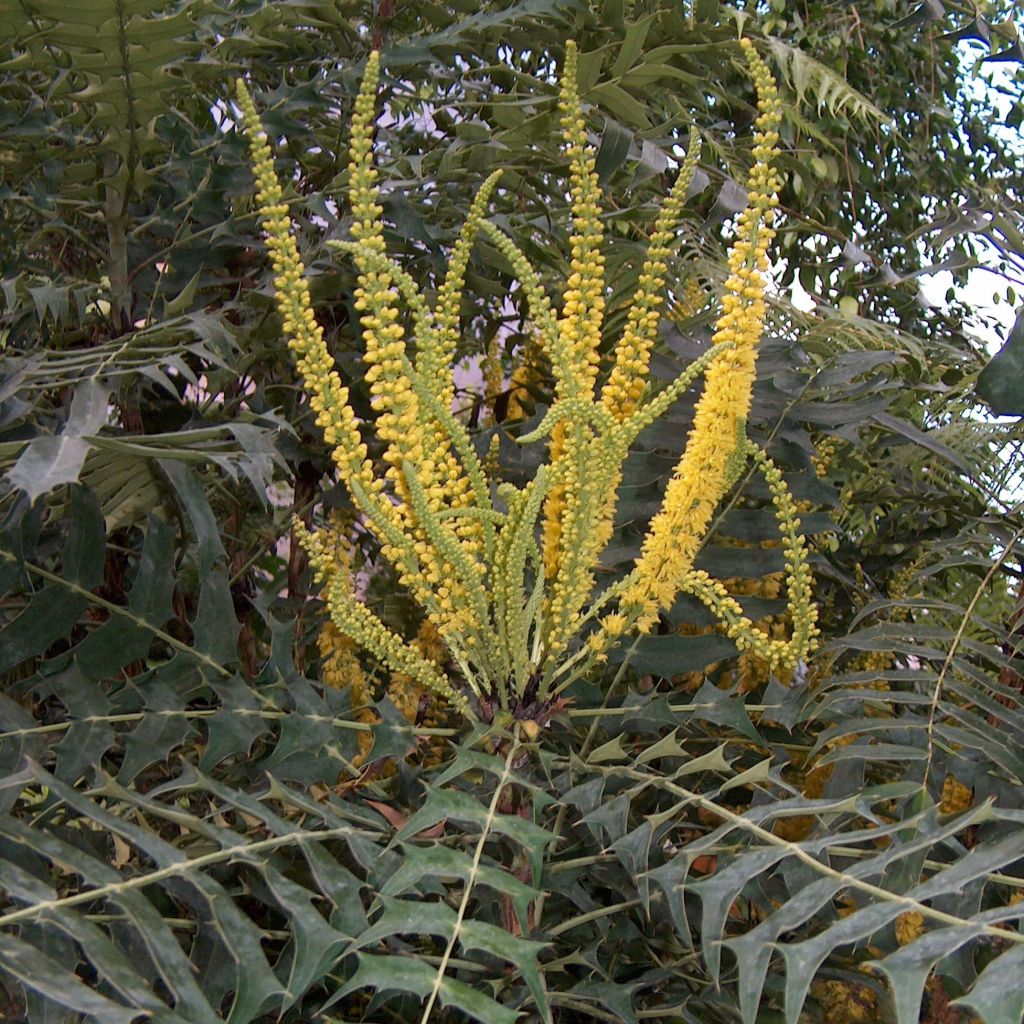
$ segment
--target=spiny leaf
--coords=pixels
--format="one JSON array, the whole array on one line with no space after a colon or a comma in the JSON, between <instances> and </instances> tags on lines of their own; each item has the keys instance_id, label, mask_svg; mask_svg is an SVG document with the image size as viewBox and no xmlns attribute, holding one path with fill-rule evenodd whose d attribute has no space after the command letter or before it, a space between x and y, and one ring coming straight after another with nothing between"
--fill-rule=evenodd
<instances>
[{"instance_id":1,"label":"spiny leaf","mask_svg":"<svg viewBox=\"0 0 1024 1024\"><path fill-rule=\"evenodd\" d=\"M88 605L87 592L101 581L105 544L102 516L94 496L86 488L75 487L71 491L72 516L64 549L63 575L78 586L72 590L55 583L49 584L33 596L24 610L0 632L0 671L6 671L34 655L41 654L56 640L68 634Z\"/></svg>"},{"instance_id":2,"label":"spiny leaf","mask_svg":"<svg viewBox=\"0 0 1024 1024\"><path fill-rule=\"evenodd\" d=\"M60 485L77 482L90 445L87 437L97 433L107 420L109 389L94 380L86 380L77 386L73 395L67 421L60 435L38 437L31 440L8 475L10 486L24 490L30 502Z\"/></svg>"},{"instance_id":3,"label":"spiny leaf","mask_svg":"<svg viewBox=\"0 0 1024 1024\"><path fill-rule=\"evenodd\" d=\"M403 843L401 864L389 877L381 888L381 894L399 896L424 883L437 879L454 878L466 884L473 869L472 859L462 851L438 844L427 846ZM483 862L476 869L475 884L509 896L521 921L527 920L529 903L541 895L540 890L528 885L509 872Z\"/></svg>"},{"instance_id":4,"label":"spiny leaf","mask_svg":"<svg viewBox=\"0 0 1024 1024\"><path fill-rule=\"evenodd\" d=\"M338 992L338 998L364 987L372 987L383 1001L402 993L413 994L422 1000L428 997L434 986L435 970L419 960L401 956L381 956L359 953L359 967L355 973ZM483 1024L514 1024L519 1015L516 1011L502 1005L468 984L445 977L440 983L439 998L442 1006L456 1007Z\"/></svg>"},{"instance_id":5,"label":"spiny leaf","mask_svg":"<svg viewBox=\"0 0 1024 1024\"><path fill-rule=\"evenodd\" d=\"M978 377L976 387L977 394L987 403L994 413L1001 415L1024 415L1024 310L1018 314L1003 346L982 370Z\"/></svg>"},{"instance_id":6,"label":"spiny leaf","mask_svg":"<svg viewBox=\"0 0 1024 1024\"><path fill-rule=\"evenodd\" d=\"M466 953L481 951L513 964L518 968L527 984L536 1007L543 1019L550 1020L550 1009L537 960L539 953L547 947L547 943L528 940L511 934L506 930L481 920L467 920L462 922L459 933L459 943Z\"/></svg>"},{"instance_id":7,"label":"spiny leaf","mask_svg":"<svg viewBox=\"0 0 1024 1024\"><path fill-rule=\"evenodd\" d=\"M9 935L0 934L0 952L5 970L28 986L51 1000L72 1010L115 1024L130 1024L138 1018L139 1010L116 1002L85 984L63 965L56 962L31 945Z\"/></svg>"}]
</instances>

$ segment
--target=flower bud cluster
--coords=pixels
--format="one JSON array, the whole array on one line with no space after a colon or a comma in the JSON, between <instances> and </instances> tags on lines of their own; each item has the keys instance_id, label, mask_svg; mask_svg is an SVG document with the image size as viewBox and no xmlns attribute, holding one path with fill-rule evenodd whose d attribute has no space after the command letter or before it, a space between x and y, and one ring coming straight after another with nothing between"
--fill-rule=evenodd
<instances>
[{"instance_id":1,"label":"flower bud cluster","mask_svg":"<svg viewBox=\"0 0 1024 1024\"><path fill-rule=\"evenodd\" d=\"M446 507L466 507L469 484L451 452L442 429L423 409L407 372L408 362L395 272L390 272L372 254L385 254L377 171L374 165L372 145L377 87L380 73L378 52L369 56L363 82L355 104L351 132L349 174L356 262L360 270L353 308L360 314L371 401L375 411L374 431L385 444L386 477L397 499L404 534L409 538L415 558L414 566L399 575L402 583L412 589L442 633L453 636L472 635L465 576L441 547L433 542L415 505L404 466L411 466L424 495L426 508L433 514ZM428 329L424 347L428 352L437 348L436 332ZM474 529L469 529L471 550L462 552L472 559L478 553ZM445 525L440 531L451 533L453 546L458 544L458 536ZM484 566L476 562L468 575L478 575ZM442 386L437 390L446 398L448 389ZM479 212L470 230L477 231ZM441 315L451 312L443 305Z\"/></svg>"},{"instance_id":2,"label":"flower bud cluster","mask_svg":"<svg viewBox=\"0 0 1024 1024\"><path fill-rule=\"evenodd\" d=\"M592 399L600 361L599 351L605 303L604 257L601 251L603 232L601 221L600 189L594 149L589 146L577 84L578 51L573 40L567 43L565 65L560 86L559 107L562 117L562 132L570 167L569 187L573 228L570 238L570 272L564 287L562 309L558 324L560 343L572 373L565 379L557 378L556 398L565 399ZM582 501L578 486L580 449L584 436L579 430L567 445L566 425L560 423L552 437L548 463L555 468L555 479L544 509L543 552L546 578L553 584L550 604L565 605L566 578L574 575L564 562L575 550Z\"/></svg>"},{"instance_id":3,"label":"flower bud cluster","mask_svg":"<svg viewBox=\"0 0 1024 1024\"><path fill-rule=\"evenodd\" d=\"M781 531L788 591L787 603L791 627L791 637L784 645L789 649L774 662L791 669L816 647L820 631L817 626L818 613L812 595L813 579L806 557L806 547L796 505L781 471L758 446L748 443L748 448L760 470L771 492L777 520Z\"/></svg>"},{"instance_id":4,"label":"flower bud cluster","mask_svg":"<svg viewBox=\"0 0 1024 1024\"><path fill-rule=\"evenodd\" d=\"M342 384L313 312L310 294L281 187L276 175L271 150L254 104L243 82L238 80L236 92L237 103L242 113L243 129L249 141L257 187L257 201L275 276L275 289L283 331L309 393L311 408L330 448L341 478L346 482L355 480L371 493L378 489L356 419L349 403L349 391Z\"/></svg>"},{"instance_id":5,"label":"flower bud cluster","mask_svg":"<svg viewBox=\"0 0 1024 1024\"><path fill-rule=\"evenodd\" d=\"M628 418L637 407L647 383L647 371L660 320L668 261L675 248L674 240L701 152L699 135L694 127L690 133L687 152L674 185L658 215L627 319L625 330L615 352L615 363L610 376L602 391L602 401L610 413L620 422Z\"/></svg>"}]
</instances>

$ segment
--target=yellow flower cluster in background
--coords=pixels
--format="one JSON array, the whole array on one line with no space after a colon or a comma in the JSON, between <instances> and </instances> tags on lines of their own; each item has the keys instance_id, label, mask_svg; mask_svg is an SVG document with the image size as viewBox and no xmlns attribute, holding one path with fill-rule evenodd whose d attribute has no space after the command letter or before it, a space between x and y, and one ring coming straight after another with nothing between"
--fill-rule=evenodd
<instances>
[{"instance_id":1,"label":"yellow flower cluster in background","mask_svg":"<svg viewBox=\"0 0 1024 1024\"><path fill-rule=\"evenodd\" d=\"M874 990L865 984L840 980L815 981L811 987L811 994L819 1003L822 1009L824 1024L867 1024L880 1019L878 1011L877 996Z\"/></svg>"},{"instance_id":2,"label":"yellow flower cluster in background","mask_svg":"<svg viewBox=\"0 0 1024 1024\"><path fill-rule=\"evenodd\" d=\"M349 168L352 241L333 244L353 260L359 275L354 301L361 332L380 464L374 463L316 319L269 146L246 86L238 82L238 101L250 146L283 327L319 426L362 521L426 617L414 640L399 636L354 595L335 523L315 531L295 526L323 590L332 623L322 634L328 680L348 670L355 703L359 674L353 646L367 649L391 674L393 697L411 721L420 715L425 692L438 696L474 718L546 708L563 689L603 660L610 645L629 632L648 630L681 590L696 595L716 614L738 646L776 669L791 668L811 650L818 630L799 519L781 473L744 433L765 314L764 290L779 182L774 168L781 110L772 76L748 39L740 42L758 92L758 116L747 208L739 219L712 347L667 388L654 389L647 374L666 298L666 276L701 147L694 130L676 181L656 220L622 333L613 346L607 380L600 387L606 294L600 188L576 82L577 48L569 42L558 100L569 168L572 225L569 273L558 305L552 302L537 273L515 242L484 218L501 173L490 176L478 192L432 303L385 248L378 176L373 159L373 123L381 61L371 53L353 115ZM480 460L465 423L454 414L452 364L459 338L462 295L471 248L482 234L511 266L529 310L534 338L524 372L510 381L510 410L520 415L523 386L543 363L555 380L554 402L538 428L518 441L547 444L547 460L522 488L493 480L494 458ZM770 488L787 559L790 640L758 631L724 587L692 566L718 504L751 457ZM636 437L703 373L706 380L688 443L633 570L623 581L595 596L595 569L612 532L622 465ZM500 352L495 342L486 357L487 396L491 401L501 386ZM703 305L706 299L695 282L677 299Z\"/></svg>"}]
</instances>

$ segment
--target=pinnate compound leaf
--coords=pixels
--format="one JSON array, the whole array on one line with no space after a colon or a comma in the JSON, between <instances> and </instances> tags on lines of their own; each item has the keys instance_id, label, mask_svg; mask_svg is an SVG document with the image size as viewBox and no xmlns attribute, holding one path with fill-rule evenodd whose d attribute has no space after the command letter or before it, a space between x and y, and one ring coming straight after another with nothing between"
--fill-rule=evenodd
<instances>
[{"instance_id":1,"label":"pinnate compound leaf","mask_svg":"<svg viewBox=\"0 0 1024 1024\"><path fill-rule=\"evenodd\" d=\"M50 912L50 920L44 925L30 924L23 927L22 938L42 952L65 941L77 944L85 955L113 988L132 1004L152 1012L167 1009L150 991L146 980L139 975L137 965L120 949L98 925L71 909L59 908ZM29 904L58 899L56 892L38 878L11 861L0 862L0 876L4 889L20 902Z\"/></svg>"},{"instance_id":2,"label":"pinnate compound leaf","mask_svg":"<svg viewBox=\"0 0 1024 1024\"><path fill-rule=\"evenodd\" d=\"M193 910L209 938L220 945L233 975L235 996L229 1020L242 1022L251 1020L272 1000L285 992L269 964L262 948L260 930L244 914L223 886L209 874L189 868L187 855L146 827L119 817L96 801L66 785L39 768L37 780L85 818L120 836L150 858L158 869L171 870L167 884L177 898ZM196 820L194 829L201 834L207 830ZM225 839L236 838L227 832Z\"/></svg>"},{"instance_id":3,"label":"pinnate compound leaf","mask_svg":"<svg viewBox=\"0 0 1024 1024\"><path fill-rule=\"evenodd\" d=\"M146 948L153 951L152 964L175 999L181 1013L190 1021L213 1024L219 1019L210 1007L195 979L195 970L180 946L179 941L152 904L139 890L118 888L111 891L109 898L112 904L124 913L127 924L143 938ZM10 817L0 817L0 833L21 848L43 856L48 861L75 873L92 886L117 886L123 879L116 870L87 852L39 828L32 828ZM48 926L44 924L35 929L41 940L48 934ZM72 909L63 914L78 912Z\"/></svg>"}]
</instances>

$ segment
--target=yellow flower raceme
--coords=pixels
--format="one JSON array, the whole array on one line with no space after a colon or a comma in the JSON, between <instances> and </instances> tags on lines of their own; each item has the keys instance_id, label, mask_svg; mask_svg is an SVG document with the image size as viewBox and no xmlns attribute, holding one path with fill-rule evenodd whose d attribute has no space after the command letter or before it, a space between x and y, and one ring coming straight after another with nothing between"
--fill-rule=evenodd
<instances>
[{"instance_id":1,"label":"yellow flower raceme","mask_svg":"<svg viewBox=\"0 0 1024 1024\"><path fill-rule=\"evenodd\" d=\"M552 667L578 630L580 612L593 588L593 569L612 534L616 496L626 449L576 417L558 422L552 433L548 457L555 475L545 507L543 541L544 573L551 586L545 614L548 625L547 662ZM593 149L588 146L575 82L576 50L569 45L560 101L571 168L570 188L573 204L572 259L559 328L561 346L580 373L567 381L556 376L556 402L592 401L604 310L604 262L599 250L602 238L598 180ZM634 410L646 385L646 370L657 329L667 261L699 154L698 135L692 130L687 155L672 190L658 216L627 319L627 326L616 350L616 363L600 398L608 420L624 421Z\"/></svg>"},{"instance_id":2,"label":"yellow flower raceme","mask_svg":"<svg viewBox=\"0 0 1024 1024\"><path fill-rule=\"evenodd\" d=\"M435 313L436 329L432 335L421 340L417 355L416 370L434 390L443 406L450 407L454 398L454 387L452 369L460 333L461 305L466 272L474 243L483 225L487 206L499 182L502 173L499 169L489 176L475 195L467 218L452 253L443 283L440 288Z\"/></svg>"},{"instance_id":3,"label":"yellow flower raceme","mask_svg":"<svg viewBox=\"0 0 1024 1024\"><path fill-rule=\"evenodd\" d=\"M571 247L570 273L564 290L562 312L558 321L559 347L566 354L567 374L563 363L555 363L556 402L572 399L592 400L599 366L599 350L605 303L600 194L594 149L589 147L577 87L577 48L570 39L566 49L566 59L559 97L563 135L570 164L569 188L572 208L573 232L568 240ZM546 576L558 590L567 577L574 576L574 567L563 563L575 560L583 498L578 492L583 452L592 436L583 423L558 423L549 447L549 463L556 471L544 512L543 550Z\"/></svg>"},{"instance_id":4,"label":"yellow flower raceme","mask_svg":"<svg viewBox=\"0 0 1024 1024\"><path fill-rule=\"evenodd\" d=\"M759 106L754 152L756 161L748 180L748 206L738 219L738 237L729 251L729 276L712 343L732 343L709 367L685 451L668 486L661 510L653 521L621 604L642 632L651 629L660 611L670 605L690 570L713 513L729 484L729 458L735 450L751 401L757 351L765 319L764 276L768 269L767 250L772 237L778 183L772 164L777 148L781 110L772 76L747 39L741 41L758 88Z\"/></svg>"},{"instance_id":5,"label":"yellow flower raceme","mask_svg":"<svg viewBox=\"0 0 1024 1024\"><path fill-rule=\"evenodd\" d=\"M498 169L487 178L475 196L451 257L434 312L432 327L417 338L416 372L433 393L442 409L451 409L455 397L452 364L455 358L460 328L462 295L470 254L481 227L488 203L503 173ZM470 483L449 443L445 426L429 414L425 425L429 449L437 453L436 480L432 501L434 508L462 509L470 507L473 502ZM485 558L486 540L480 522L464 518L455 522L453 529L468 554L474 558Z\"/></svg>"},{"instance_id":6,"label":"yellow flower raceme","mask_svg":"<svg viewBox=\"0 0 1024 1024\"><path fill-rule=\"evenodd\" d=\"M354 307L360 312L371 399L375 407L375 432L386 445L384 456L406 534L412 540L418 571L404 573L401 581L413 590L443 635L468 647L482 647L479 636L487 627L487 613L479 579L483 572L476 523L461 532L434 515L447 508L465 508L471 485L451 451L448 439L434 415L424 408L410 378L398 296L402 283L415 302L415 284L380 263L385 251L377 172L372 160L372 140L379 57L375 52L368 60L366 74L355 105L350 150L350 193L354 222L351 233L358 245L353 251L360 272ZM437 336L422 313L418 320L427 337L422 339L426 352L437 346ZM447 387L437 388L442 403L448 396ZM472 219L470 237L476 231L479 217ZM496 179L488 183L488 194Z\"/></svg>"},{"instance_id":7,"label":"yellow flower raceme","mask_svg":"<svg viewBox=\"0 0 1024 1024\"><path fill-rule=\"evenodd\" d=\"M394 525L396 521L388 503L377 499L382 483L376 479L349 400L349 390L342 384L313 313L309 291L281 187L274 170L272 154L253 102L243 82L239 79L236 92L243 119L243 127L249 141L257 184L257 200L275 273L275 290L284 333L297 362L297 367L310 395L310 402L341 477L346 484L354 482L366 493L372 525L380 531L384 522Z\"/></svg>"},{"instance_id":8,"label":"yellow flower raceme","mask_svg":"<svg viewBox=\"0 0 1024 1024\"><path fill-rule=\"evenodd\" d=\"M577 509L566 499L568 483L552 493L552 514L547 520L545 534L545 566L547 577L554 579L560 604L553 603L555 633L549 656L556 659L578 628L578 616L594 585L592 569L613 533L617 495L628 445L611 443L616 436L605 433L596 437L587 433L574 461L566 461L568 479L584 473L587 483L578 485ZM647 369L658 328L667 268L682 210L700 155L699 136L694 128L690 133L687 153L671 191L659 213L628 313L626 326L615 352L615 364L601 394L601 405L611 420L623 423L635 412L647 383ZM565 446L565 427L560 423L552 437L552 454ZM559 575L566 577L567 586L560 586ZM590 516L581 515L582 509L594 510Z\"/></svg>"},{"instance_id":9,"label":"yellow flower raceme","mask_svg":"<svg viewBox=\"0 0 1024 1024\"><path fill-rule=\"evenodd\" d=\"M572 200L573 233L569 239L571 250L570 272L563 295L563 305L559 326L563 346L569 357L573 379L559 382L560 395L592 398L600 361L599 348L605 303L604 292L604 259L601 249L603 236L599 187L595 152L587 143L586 125L582 115L577 86L577 51L574 41L567 42L565 65L562 77L559 104L562 114L562 129L570 164L570 193Z\"/></svg>"},{"instance_id":10,"label":"yellow flower raceme","mask_svg":"<svg viewBox=\"0 0 1024 1024\"><path fill-rule=\"evenodd\" d=\"M318 648L324 661L321 674L324 682L336 689L349 689L353 708L370 703L370 696L363 670L357 655L358 646L352 638L340 632L330 618L324 621L318 637ZM353 565L354 549L350 535L354 517L343 513L333 512L321 534L321 542L324 556L320 567L325 583L329 583L341 576L351 591L353 583Z\"/></svg>"},{"instance_id":11,"label":"yellow flower raceme","mask_svg":"<svg viewBox=\"0 0 1024 1024\"><path fill-rule=\"evenodd\" d=\"M625 420L636 408L647 383L647 371L660 320L660 307L664 301L663 293L668 260L674 248L673 242L687 195L701 152L699 135L695 129L691 129L686 156L669 196L660 210L651 238L634 297L629 309L625 331L616 348L614 368L600 395L603 403L617 421Z\"/></svg>"},{"instance_id":12,"label":"yellow flower raceme","mask_svg":"<svg viewBox=\"0 0 1024 1024\"><path fill-rule=\"evenodd\" d=\"M414 648L393 632L353 595L349 582L339 573L335 572L333 554L326 550L323 533L311 534L299 520L292 523L307 553L315 578L325 585L325 594L332 621L340 633L351 638L375 655L394 671L405 674L462 710L469 710L465 696L455 691L436 663L427 660Z\"/></svg>"},{"instance_id":13,"label":"yellow flower raceme","mask_svg":"<svg viewBox=\"0 0 1024 1024\"><path fill-rule=\"evenodd\" d=\"M378 432L396 443L389 449L389 476L407 502L395 504L384 495L385 482L375 476L351 406L312 309L310 293L266 137L245 85L240 80L236 92L253 158L258 203L275 271L275 288L284 331L338 471L379 540L385 554L428 609L454 636L465 632L471 645L477 632L465 627L472 620L456 569L438 557L435 547L426 542L414 518L404 466L411 462L429 472L430 466L416 440L420 436L415 395L402 373L404 351L394 294L388 275L374 268L361 277L355 305L361 310L376 400L386 406L376 424ZM357 105L353 144L353 200L356 222L352 231L361 246L382 253L375 173L369 163L373 94L377 71L376 58L371 58ZM366 629L373 625L362 612L358 614Z\"/></svg>"}]
</instances>

